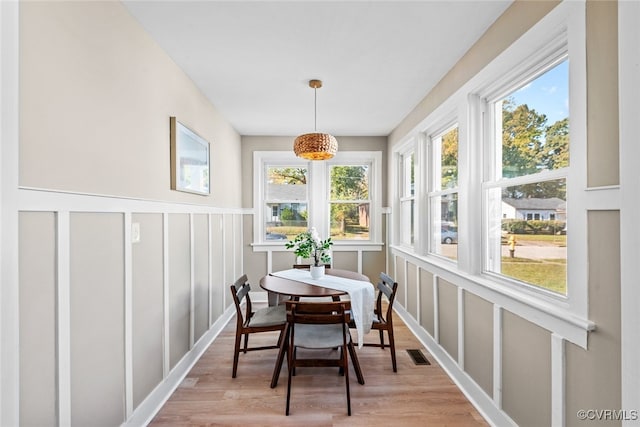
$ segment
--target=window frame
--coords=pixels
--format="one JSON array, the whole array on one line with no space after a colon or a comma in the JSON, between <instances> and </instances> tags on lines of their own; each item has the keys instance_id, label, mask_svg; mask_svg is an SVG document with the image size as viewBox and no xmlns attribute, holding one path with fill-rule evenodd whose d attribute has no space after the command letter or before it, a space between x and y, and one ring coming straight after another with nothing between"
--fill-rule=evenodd
<instances>
[{"instance_id":1,"label":"window frame","mask_svg":"<svg viewBox=\"0 0 640 427\"><path fill-rule=\"evenodd\" d=\"M521 37L515 41L445 99L392 147L395 156L412 140L418 140L442 123L455 111L459 119L459 231L458 264L452 264L428 253L421 242L412 250L401 245L397 237L398 228L394 227L395 234L391 244L392 254L402 254L438 274L453 280L461 287L482 295L506 308L517 309L526 318L536 319L551 331L558 331L575 343L586 347L586 332L593 329L594 323L588 320L587 221L588 209L598 209L607 198L602 189L588 188L586 177L586 92L585 1L562 3ZM487 99L516 86L531 69L557 55L559 51L569 52L569 96L571 128L570 170L567 180L567 221L571 223L572 233L567 236L567 295L563 296L537 288L515 285L507 280L483 272L483 260L485 256L485 203L483 195L483 179L495 164L486 147L491 124L487 122ZM398 209L398 193L399 168L396 160L392 177L395 181L394 209ZM418 216L425 217L426 205L423 191L419 191ZM418 159L418 168L426 160L428 155L422 151ZM420 230L415 239L428 238L428 232ZM419 170L420 182L426 184L425 171Z\"/></svg>"},{"instance_id":2,"label":"window frame","mask_svg":"<svg viewBox=\"0 0 640 427\"><path fill-rule=\"evenodd\" d=\"M257 247L274 247L284 248L285 241L266 241L265 236L265 192L266 178L265 174L268 167L275 166L295 166L306 167L308 172L307 195L308 227L315 227L321 236L329 236L329 198L330 194L329 179L330 165L369 165L369 180L370 216L369 239L334 240L334 251L339 247L371 245L382 245L382 153L378 151L346 151L338 152L332 159L320 161L312 161L299 158L291 151L254 151L254 192L254 234L252 246Z\"/></svg>"},{"instance_id":3,"label":"window frame","mask_svg":"<svg viewBox=\"0 0 640 427\"><path fill-rule=\"evenodd\" d=\"M482 202L482 275L503 286L514 288L526 298L535 298L568 308L579 299L577 295L586 291L578 289L574 291L570 277L580 275L575 261L568 262L576 257L571 256L578 236L567 235L567 261L566 294L560 294L494 271L493 260L500 259L500 244L495 242L494 234L489 231L496 226L491 222L502 218L489 213L496 203L491 201L491 192L501 191L503 188L562 179L566 179L567 205L567 223L580 222L579 218L568 213L576 211L573 192L578 192L580 178L577 176L575 162L573 151L579 152L586 149L586 138L581 136L580 128L586 128L586 123L580 115L579 108L574 108L576 102L571 89L576 86L571 77L576 75L574 62L569 47L568 33L566 29L535 51L529 59L524 61L504 76L496 76L488 88L477 93L481 101L485 131L481 138L484 154L483 175L481 180ZM496 103L521 87L531 82L565 60L569 60L569 75L570 135L569 166L552 170L544 170L536 173L508 178L503 177L500 139L502 118L497 109Z\"/></svg>"},{"instance_id":4,"label":"window frame","mask_svg":"<svg viewBox=\"0 0 640 427\"><path fill-rule=\"evenodd\" d=\"M410 144L402 151L398 152L398 166L400 173L399 186L398 190L399 194L398 206L399 212L398 230L399 234L399 243L404 246L414 248L416 241L416 215L418 199L417 194L419 186L418 184L417 151L414 144ZM407 169L407 160L410 156L412 160L411 164L414 172L413 183L413 192L407 190L407 185L411 183L411 171ZM408 224L406 222L404 205L410 204L410 212Z\"/></svg>"},{"instance_id":5,"label":"window frame","mask_svg":"<svg viewBox=\"0 0 640 427\"><path fill-rule=\"evenodd\" d=\"M455 187L447 188L436 188L436 184L440 181L442 172L441 141L440 147L436 147L436 140L441 140L447 134L454 129L458 129L458 136L460 127L457 118L447 120L444 125L436 127L434 131L428 133L426 138L428 146L426 151L428 159L426 163L430 166L427 172L428 182L427 181L426 204L429 221L428 227L427 250L428 254L439 257L448 262L457 263L457 246L456 249L456 259L451 259L436 250L443 244L435 237L441 235L441 211L438 211L438 216L431 207L433 200L439 198L446 196L457 195L456 203L459 203L460 177L458 173ZM457 161L459 161L460 146L458 141L458 146Z\"/></svg>"}]
</instances>

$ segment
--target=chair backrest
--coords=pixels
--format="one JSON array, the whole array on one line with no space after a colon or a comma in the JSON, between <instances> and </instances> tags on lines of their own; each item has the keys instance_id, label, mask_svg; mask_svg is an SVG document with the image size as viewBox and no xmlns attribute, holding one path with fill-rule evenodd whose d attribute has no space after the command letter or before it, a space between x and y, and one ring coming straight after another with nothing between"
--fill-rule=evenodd
<instances>
[{"instance_id":1,"label":"chair backrest","mask_svg":"<svg viewBox=\"0 0 640 427\"><path fill-rule=\"evenodd\" d=\"M388 300L388 304L386 313L382 319L389 324L391 322L391 318L392 309L395 298L398 285L392 278L385 273L380 273L380 280L377 284L378 294L376 305L377 311L380 316L382 316L382 296L384 295Z\"/></svg>"},{"instance_id":2,"label":"chair backrest","mask_svg":"<svg viewBox=\"0 0 640 427\"><path fill-rule=\"evenodd\" d=\"M336 324L340 323L347 324L350 320L350 315L351 305L350 301L314 302L292 301L286 301L287 321L291 324Z\"/></svg>"},{"instance_id":3,"label":"chair backrest","mask_svg":"<svg viewBox=\"0 0 640 427\"><path fill-rule=\"evenodd\" d=\"M233 283L230 288L236 310L237 322L240 325L244 324L245 320L249 318L252 311L251 299L249 294L251 287L248 281L246 274L244 274ZM246 299L246 314L243 316L241 305L244 299Z\"/></svg>"}]
</instances>

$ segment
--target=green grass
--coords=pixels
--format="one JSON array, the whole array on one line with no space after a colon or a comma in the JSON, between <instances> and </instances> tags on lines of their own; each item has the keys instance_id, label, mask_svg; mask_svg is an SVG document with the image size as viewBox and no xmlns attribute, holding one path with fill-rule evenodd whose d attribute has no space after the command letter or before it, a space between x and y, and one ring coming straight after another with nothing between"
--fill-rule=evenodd
<instances>
[{"instance_id":1,"label":"green grass","mask_svg":"<svg viewBox=\"0 0 640 427\"><path fill-rule=\"evenodd\" d=\"M557 246L562 247L566 247L566 235L536 235L520 234L516 234L515 236L517 243L528 242L538 242L551 243ZM507 243L507 238L503 236L503 243Z\"/></svg>"},{"instance_id":2,"label":"green grass","mask_svg":"<svg viewBox=\"0 0 640 427\"><path fill-rule=\"evenodd\" d=\"M566 295L566 260L562 259L551 259L535 260L524 258L517 258L502 257L502 274L509 276L527 283L535 285L561 294Z\"/></svg>"},{"instance_id":3,"label":"green grass","mask_svg":"<svg viewBox=\"0 0 640 427\"><path fill-rule=\"evenodd\" d=\"M331 237L334 239L369 239L369 228L357 225L353 225L347 224L345 233L340 232L340 228L336 227L331 229ZM307 227L293 226L274 226L272 227L267 227L267 232L283 234L286 235L288 240L292 240L299 233L307 231Z\"/></svg>"}]
</instances>

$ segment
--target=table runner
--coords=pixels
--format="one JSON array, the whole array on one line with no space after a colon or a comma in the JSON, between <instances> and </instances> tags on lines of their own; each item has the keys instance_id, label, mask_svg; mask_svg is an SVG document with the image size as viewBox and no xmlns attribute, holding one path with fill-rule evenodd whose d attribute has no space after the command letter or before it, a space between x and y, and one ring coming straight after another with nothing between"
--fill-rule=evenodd
<instances>
[{"instance_id":1,"label":"table runner","mask_svg":"<svg viewBox=\"0 0 640 427\"><path fill-rule=\"evenodd\" d=\"M326 274L318 279L311 278L309 270L301 269L291 269L271 273L272 275L305 283L346 292L349 294L351 301L351 307L353 319L358 333L358 347L362 348L364 340L364 335L370 331L373 318L374 300L374 288L370 282L351 279Z\"/></svg>"}]
</instances>

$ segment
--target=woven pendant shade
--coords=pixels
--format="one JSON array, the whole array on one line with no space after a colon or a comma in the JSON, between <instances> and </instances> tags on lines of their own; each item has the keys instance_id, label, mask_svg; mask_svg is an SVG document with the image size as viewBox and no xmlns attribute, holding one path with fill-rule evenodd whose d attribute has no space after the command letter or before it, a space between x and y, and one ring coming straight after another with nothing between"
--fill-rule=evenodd
<instances>
[{"instance_id":1,"label":"woven pendant shade","mask_svg":"<svg viewBox=\"0 0 640 427\"><path fill-rule=\"evenodd\" d=\"M329 134L319 133L308 133L297 137L294 142L294 151L297 156L300 157L311 160L324 160L332 158L337 153L338 145L336 138Z\"/></svg>"},{"instance_id":2,"label":"woven pendant shade","mask_svg":"<svg viewBox=\"0 0 640 427\"><path fill-rule=\"evenodd\" d=\"M314 133L309 133L298 136L294 141L294 153L299 157L311 160L324 160L332 158L337 153L338 145L336 138L329 134L317 132L314 125ZM309 86L314 89L314 123L317 123L317 107L316 90L322 86L321 80L309 80Z\"/></svg>"}]
</instances>

